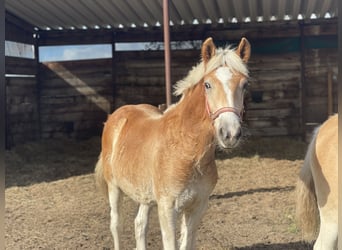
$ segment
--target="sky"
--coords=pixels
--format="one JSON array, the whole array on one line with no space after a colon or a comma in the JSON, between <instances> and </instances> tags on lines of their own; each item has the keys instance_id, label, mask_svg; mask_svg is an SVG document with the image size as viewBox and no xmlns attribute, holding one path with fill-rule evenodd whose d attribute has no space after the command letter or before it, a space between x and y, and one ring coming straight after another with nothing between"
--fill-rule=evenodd
<instances>
[{"instance_id":1,"label":"sky","mask_svg":"<svg viewBox=\"0 0 342 250\"><path fill-rule=\"evenodd\" d=\"M53 46L45 46L39 47L39 62L50 61L57 61L80 60L85 59L108 58L112 58L112 49L111 44L102 44L98 45L87 45ZM5 56L12 56L28 58L34 58L34 47L30 45L8 41L6 41L5 46ZM117 50L144 50L146 47L146 43L127 43L125 44L117 44L116 47Z\"/></svg>"},{"instance_id":2,"label":"sky","mask_svg":"<svg viewBox=\"0 0 342 250\"><path fill-rule=\"evenodd\" d=\"M105 44L103 45L96 45L88 46L90 45L74 46L48 46L39 48L39 59L42 63L42 61L61 61L70 60L83 59L106 58L111 58L112 54L112 49L110 44Z\"/></svg>"},{"instance_id":3,"label":"sky","mask_svg":"<svg viewBox=\"0 0 342 250\"><path fill-rule=\"evenodd\" d=\"M39 50L40 62L48 61L56 61L79 60L85 59L108 58L112 58L112 48L111 44L103 44L101 45L83 45L61 46L48 46L40 47ZM140 50L144 50L146 45L145 43L129 43L124 44L117 44L115 49L120 51L124 50L129 51Z\"/></svg>"},{"instance_id":4,"label":"sky","mask_svg":"<svg viewBox=\"0 0 342 250\"><path fill-rule=\"evenodd\" d=\"M111 44L102 44L98 45L79 45L57 46L45 46L39 47L39 62L55 61L59 61L80 60L85 59L108 58L112 58L112 48ZM6 56L12 56L28 58L34 58L34 49L33 45L24 44L10 41L5 41L5 52ZM115 48L118 51L130 51L149 50L147 49L156 50L163 49L163 43L116 43ZM197 48L201 43L201 41L184 41L180 43L178 42L171 42L171 49L175 48L178 49L188 49Z\"/></svg>"}]
</instances>

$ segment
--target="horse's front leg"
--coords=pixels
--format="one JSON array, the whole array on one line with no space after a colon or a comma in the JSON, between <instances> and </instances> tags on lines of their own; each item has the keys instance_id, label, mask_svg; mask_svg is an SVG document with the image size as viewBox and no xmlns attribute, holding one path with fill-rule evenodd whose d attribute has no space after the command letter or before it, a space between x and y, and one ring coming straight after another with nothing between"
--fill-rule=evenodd
<instances>
[{"instance_id":1,"label":"horse's front leg","mask_svg":"<svg viewBox=\"0 0 342 250\"><path fill-rule=\"evenodd\" d=\"M146 234L148 223L148 218L149 214L150 206L145 204L140 204L139 209L139 210L135 219L135 229L136 245L136 249L139 250L145 250L146 248Z\"/></svg>"},{"instance_id":2,"label":"horse's front leg","mask_svg":"<svg viewBox=\"0 0 342 250\"><path fill-rule=\"evenodd\" d=\"M161 230L162 235L163 247L164 250L174 250L177 248L176 243L176 211L174 207L174 202L168 199L165 199L158 202L158 213Z\"/></svg>"},{"instance_id":3,"label":"horse's front leg","mask_svg":"<svg viewBox=\"0 0 342 250\"><path fill-rule=\"evenodd\" d=\"M207 210L208 201L207 199L199 202L195 204L192 204L191 208L187 209L184 210L182 218L181 233L180 244L180 250L190 250L195 249L196 234L200 223L205 211Z\"/></svg>"}]
</instances>

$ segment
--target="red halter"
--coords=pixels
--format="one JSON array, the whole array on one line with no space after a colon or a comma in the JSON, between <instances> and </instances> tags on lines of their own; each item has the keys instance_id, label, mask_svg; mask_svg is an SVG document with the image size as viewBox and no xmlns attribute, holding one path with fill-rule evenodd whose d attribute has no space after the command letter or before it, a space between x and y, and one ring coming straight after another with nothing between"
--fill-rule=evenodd
<instances>
[{"instance_id":1,"label":"red halter","mask_svg":"<svg viewBox=\"0 0 342 250\"><path fill-rule=\"evenodd\" d=\"M207 98L206 99L206 108L209 115L212 120L215 120L221 113L230 112L234 113L235 114L239 117L240 121L242 121L244 111L244 107L239 114L238 109L237 109L233 107L223 107L219 109L212 113L210 110Z\"/></svg>"}]
</instances>

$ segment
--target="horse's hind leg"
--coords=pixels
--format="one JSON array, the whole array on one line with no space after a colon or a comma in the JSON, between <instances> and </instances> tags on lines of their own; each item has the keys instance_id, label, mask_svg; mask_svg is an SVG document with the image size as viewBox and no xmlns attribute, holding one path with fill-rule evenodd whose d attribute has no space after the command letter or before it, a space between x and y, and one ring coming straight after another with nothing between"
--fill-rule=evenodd
<instances>
[{"instance_id":1,"label":"horse's hind leg","mask_svg":"<svg viewBox=\"0 0 342 250\"><path fill-rule=\"evenodd\" d=\"M200 223L204 213L206 210L208 202L203 201L199 204L193 205L193 209L188 209L184 211L182 219L181 232L180 246L180 250L186 250L195 249L196 232Z\"/></svg>"},{"instance_id":2,"label":"horse's hind leg","mask_svg":"<svg viewBox=\"0 0 342 250\"><path fill-rule=\"evenodd\" d=\"M139 210L135 219L135 229L136 245L136 249L139 250L145 250L146 248L146 233L148 224L148 220L149 212L150 208L149 205L144 204L140 204L139 209Z\"/></svg>"},{"instance_id":3,"label":"horse's hind leg","mask_svg":"<svg viewBox=\"0 0 342 250\"><path fill-rule=\"evenodd\" d=\"M320 214L321 222L320 229L318 237L314 245L314 250L337 250L338 227L337 218L333 220L325 218L324 214L320 210Z\"/></svg>"},{"instance_id":4,"label":"horse's hind leg","mask_svg":"<svg viewBox=\"0 0 342 250\"><path fill-rule=\"evenodd\" d=\"M109 194L109 201L111 209L111 220L110 227L112 234L114 242L114 248L115 250L119 250L120 248L120 234L122 230L122 225L120 215L121 190L116 186L114 185L109 185L108 196Z\"/></svg>"}]
</instances>

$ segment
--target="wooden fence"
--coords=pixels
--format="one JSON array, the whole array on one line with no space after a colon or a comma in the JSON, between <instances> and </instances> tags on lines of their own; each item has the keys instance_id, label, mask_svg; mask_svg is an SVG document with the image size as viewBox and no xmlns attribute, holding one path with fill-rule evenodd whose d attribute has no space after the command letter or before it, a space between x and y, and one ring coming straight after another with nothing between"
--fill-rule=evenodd
<instances>
[{"instance_id":1,"label":"wooden fence","mask_svg":"<svg viewBox=\"0 0 342 250\"><path fill-rule=\"evenodd\" d=\"M112 71L111 60L89 60L85 61L56 62L46 63L40 64L40 104L41 126L41 134L42 138L60 137L66 135L70 137L80 138L89 137L90 135L99 134L102 129L102 124L112 109L113 101L113 96Z\"/></svg>"},{"instance_id":2,"label":"wooden fence","mask_svg":"<svg viewBox=\"0 0 342 250\"><path fill-rule=\"evenodd\" d=\"M304 101L306 108L304 110L304 114L306 122L314 125L323 121L332 113L337 112L337 102L338 98L337 83L337 74L338 70L337 61L337 49L309 49L305 51L305 60L304 71L305 77L304 94L305 98Z\"/></svg>"},{"instance_id":3,"label":"wooden fence","mask_svg":"<svg viewBox=\"0 0 342 250\"><path fill-rule=\"evenodd\" d=\"M107 115L118 107L127 104L146 103L157 105L165 102L164 60L162 51L140 51L138 52L116 52L114 60L108 59L41 63L36 69L35 60L12 58L6 57L6 73L17 74L28 74L30 77L16 77L6 78L7 88L7 140L10 145L39 138L55 138L66 136L77 138L85 138L100 134ZM298 52L271 54L263 54L253 53L249 64L250 74L250 89L246 104L245 124L250 134L260 136L301 136L307 123L320 123L328 116L328 103L333 113L337 111L336 77L337 67L336 49L305 50L304 57ZM200 61L200 55L198 50L173 51L171 60L172 84L184 78L190 69ZM328 91L329 76L330 76L330 90ZM173 96L173 103L178 100ZM303 58L305 63L302 68Z\"/></svg>"},{"instance_id":4,"label":"wooden fence","mask_svg":"<svg viewBox=\"0 0 342 250\"><path fill-rule=\"evenodd\" d=\"M8 148L14 145L25 142L39 139L39 123L38 96L38 92L36 76L36 60L10 57L6 57L5 64L6 76L6 147Z\"/></svg>"},{"instance_id":5,"label":"wooden fence","mask_svg":"<svg viewBox=\"0 0 342 250\"><path fill-rule=\"evenodd\" d=\"M291 135L300 135L300 102L300 58L298 53L288 53L286 54L274 54L270 55L254 54L251 59L250 66L250 94L247 100L247 109L246 118L247 124L250 129L251 134L262 136Z\"/></svg>"}]
</instances>

